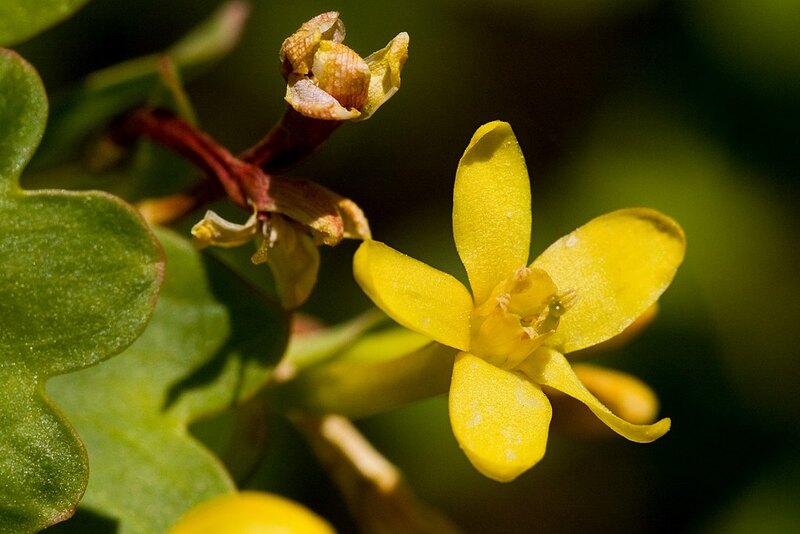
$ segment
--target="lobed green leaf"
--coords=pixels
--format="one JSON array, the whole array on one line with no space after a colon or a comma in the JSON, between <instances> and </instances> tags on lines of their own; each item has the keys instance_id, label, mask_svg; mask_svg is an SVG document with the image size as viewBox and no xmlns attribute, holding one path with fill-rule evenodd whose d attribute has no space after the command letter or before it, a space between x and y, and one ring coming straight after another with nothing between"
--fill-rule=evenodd
<instances>
[{"instance_id":1,"label":"lobed green leaf","mask_svg":"<svg viewBox=\"0 0 800 534\"><path fill-rule=\"evenodd\" d=\"M81 508L116 522L120 533L164 532L181 515L200 501L235 489L219 460L188 433L189 422L236 404L257 392L284 351L288 335L288 319L276 304L261 300L251 288L232 277L230 272L214 259L199 253L188 242L173 232L162 231L158 234L168 257L165 281L156 311L144 334L118 358L95 367L54 379L47 385L50 392L76 426L86 445L93 470ZM64 525L82 531L81 515Z\"/></svg>"},{"instance_id":2,"label":"lobed green leaf","mask_svg":"<svg viewBox=\"0 0 800 534\"><path fill-rule=\"evenodd\" d=\"M73 193L61 191L23 191L19 186L19 175L41 139L47 113L47 103L44 89L34 69L12 51L0 50L0 273L0 456L0 532L33 532L70 516L85 487L88 471L85 452L72 427L48 400L43 387L49 377L89 366L118 353L139 336L152 312L163 272L163 257L159 245L139 215L122 201L104 193Z\"/></svg>"}]
</instances>

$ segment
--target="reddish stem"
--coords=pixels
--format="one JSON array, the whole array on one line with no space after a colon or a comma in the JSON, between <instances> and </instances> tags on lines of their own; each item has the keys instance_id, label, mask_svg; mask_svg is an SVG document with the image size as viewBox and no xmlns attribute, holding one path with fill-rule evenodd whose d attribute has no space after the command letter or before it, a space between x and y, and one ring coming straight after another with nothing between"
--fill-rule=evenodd
<instances>
[{"instance_id":1,"label":"reddish stem","mask_svg":"<svg viewBox=\"0 0 800 534\"><path fill-rule=\"evenodd\" d=\"M213 182L202 182L193 188L190 194L197 199L196 206L218 197L220 193L218 183L230 199L246 211L254 207L259 211L265 211L275 208L269 192L270 177L256 165L238 159L204 132L195 128L169 111L156 109L143 109L134 113L125 124L126 133L143 135L171 149L191 162L205 173Z\"/></svg>"},{"instance_id":2,"label":"reddish stem","mask_svg":"<svg viewBox=\"0 0 800 534\"><path fill-rule=\"evenodd\" d=\"M273 173L298 162L310 155L318 149L342 123L341 121L313 119L300 114L289 106L280 122L273 127L266 136L255 145L239 155L239 159L258 166L267 172Z\"/></svg>"}]
</instances>

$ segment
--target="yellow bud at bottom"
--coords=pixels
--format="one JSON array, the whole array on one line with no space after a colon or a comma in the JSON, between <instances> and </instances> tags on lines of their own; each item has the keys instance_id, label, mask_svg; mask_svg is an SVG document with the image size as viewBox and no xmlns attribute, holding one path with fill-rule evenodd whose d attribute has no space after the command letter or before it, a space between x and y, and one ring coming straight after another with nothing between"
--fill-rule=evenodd
<instances>
[{"instance_id":1,"label":"yellow bud at bottom","mask_svg":"<svg viewBox=\"0 0 800 534\"><path fill-rule=\"evenodd\" d=\"M303 506L288 499L272 494L246 491L218 497L200 504L185 515L169 530L167 534L335 534L335 530L324 520Z\"/></svg>"}]
</instances>

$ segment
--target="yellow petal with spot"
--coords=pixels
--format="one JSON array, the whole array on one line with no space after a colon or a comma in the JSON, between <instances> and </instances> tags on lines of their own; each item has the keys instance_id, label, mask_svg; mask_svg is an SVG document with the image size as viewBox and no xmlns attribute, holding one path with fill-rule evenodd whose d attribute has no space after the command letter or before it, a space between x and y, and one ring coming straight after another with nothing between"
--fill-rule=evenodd
<instances>
[{"instance_id":1,"label":"yellow petal with spot","mask_svg":"<svg viewBox=\"0 0 800 534\"><path fill-rule=\"evenodd\" d=\"M531 225L531 203L530 186L524 158L510 125L496 120L481 127L475 133L459 163L454 188L453 227L456 246L461 259L466 268L476 304L484 302L496 285L513 274L515 270L526 265L529 253Z\"/></svg>"},{"instance_id":2,"label":"yellow petal with spot","mask_svg":"<svg viewBox=\"0 0 800 534\"><path fill-rule=\"evenodd\" d=\"M567 353L600 343L620 333L653 304L670 284L685 254L685 239L683 231L675 221L655 210L642 208L620 210L600 216L557 241L533 262L532 266L545 270L557 285L559 292L574 291L576 296L574 303L562 317L557 331L545 344Z\"/></svg>"},{"instance_id":3,"label":"yellow petal with spot","mask_svg":"<svg viewBox=\"0 0 800 534\"><path fill-rule=\"evenodd\" d=\"M471 354L460 353L456 356L449 396L449 414L454 435L473 466L485 476L501 482L511 481L541 460L545 452L552 407L540 387L519 374L503 370Z\"/></svg>"},{"instance_id":4,"label":"yellow petal with spot","mask_svg":"<svg viewBox=\"0 0 800 534\"><path fill-rule=\"evenodd\" d=\"M472 300L466 288L455 278L428 265L403 254L380 242L367 240L361 244L354 257L354 276L360 286L379 308L400 324L425 335L438 342L462 350L468 350L470 343L470 314L472 310Z\"/></svg>"},{"instance_id":5,"label":"yellow petal with spot","mask_svg":"<svg viewBox=\"0 0 800 534\"><path fill-rule=\"evenodd\" d=\"M317 534L335 534L334 530L329 523L300 504L274 494L250 491L224 495L204 502L189 511L169 530L167 534L231 534L254 533L269 534L292 533Z\"/></svg>"},{"instance_id":6,"label":"yellow petal with spot","mask_svg":"<svg viewBox=\"0 0 800 534\"><path fill-rule=\"evenodd\" d=\"M569 363L563 355L557 351L547 347L541 347L518 368L533 381L539 384L551 387L576 399L583 403L604 423L615 432L632 441L642 443L648 443L654 441L664 435L670 429L671 423L670 418L664 418L653 424L633 424L616 416L592 394L587 389L576 375Z\"/></svg>"}]
</instances>

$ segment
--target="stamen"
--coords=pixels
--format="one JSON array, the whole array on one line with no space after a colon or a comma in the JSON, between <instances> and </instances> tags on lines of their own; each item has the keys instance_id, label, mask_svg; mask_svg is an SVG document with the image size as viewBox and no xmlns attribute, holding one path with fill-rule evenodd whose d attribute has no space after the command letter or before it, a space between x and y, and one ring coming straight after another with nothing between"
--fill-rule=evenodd
<instances>
[{"instance_id":1,"label":"stamen","mask_svg":"<svg viewBox=\"0 0 800 534\"><path fill-rule=\"evenodd\" d=\"M568 309L572 307L577 299L577 291L570 289L560 295L552 297L548 305L549 309L549 314L560 318Z\"/></svg>"},{"instance_id":2,"label":"stamen","mask_svg":"<svg viewBox=\"0 0 800 534\"><path fill-rule=\"evenodd\" d=\"M507 311L511 296L509 293L504 293L497 296L496 299L497 307L504 311Z\"/></svg>"},{"instance_id":3,"label":"stamen","mask_svg":"<svg viewBox=\"0 0 800 534\"><path fill-rule=\"evenodd\" d=\"M577 294L575 290L570 289L559 295L555 295L550 298L547 307L547 311L545 317L541 320L537 326L537 331L543 333L555 331L558 326L561 317L573 306L577 299Z\"/></svg>"}]
</instances>

